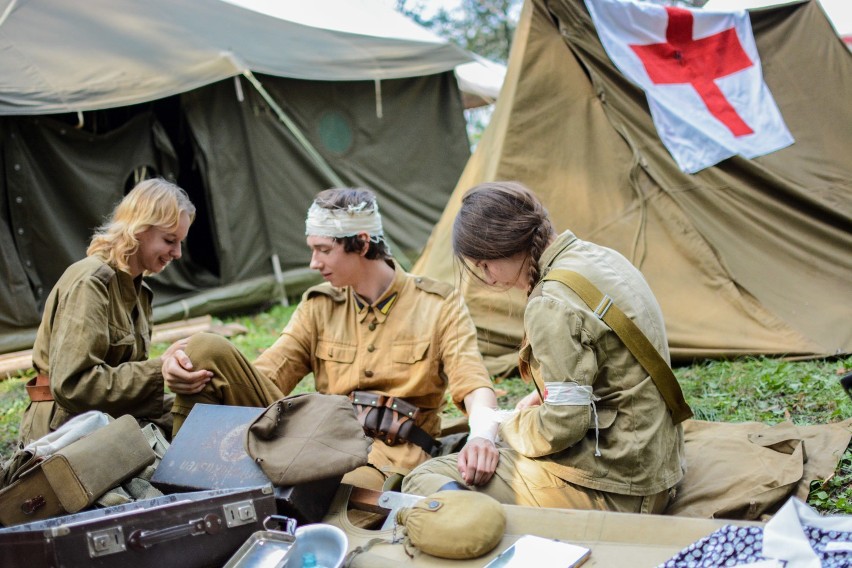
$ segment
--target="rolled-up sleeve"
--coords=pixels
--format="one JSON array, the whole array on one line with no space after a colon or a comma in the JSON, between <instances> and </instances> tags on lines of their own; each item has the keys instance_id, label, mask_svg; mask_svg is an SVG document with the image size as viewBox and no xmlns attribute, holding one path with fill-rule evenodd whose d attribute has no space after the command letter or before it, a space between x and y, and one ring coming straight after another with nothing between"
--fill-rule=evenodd
<instances>
[{"instance_id":1,"label":"rolled-up sleeve","mask_svg":"<svg viewBox=\"0 0 852 568\"><path fill-rule=\"evenodd\" d=\"M455 290L445 299L440 321L440 344L442 371L447 377L450 395L455 405L465 413L464 398L473 391L480 388L494 388L478 347L476 329L467 307Z\"/></svg>"},{"instance_id":2,"label":"rolled-up sleeve","mask_svg":"<svg viewBox=\"0 0 852 568\"><path fill-rule=\"evenodd\" d=\"M317 333L312 323L313 319L311 314L312 302L303 300L297 307L278 339L255 360L254 364L258 371L267 378L273 381L284 394L289 394L299 382L303 378L311 371L312 344Z\"/></svg>"}]
</instances>

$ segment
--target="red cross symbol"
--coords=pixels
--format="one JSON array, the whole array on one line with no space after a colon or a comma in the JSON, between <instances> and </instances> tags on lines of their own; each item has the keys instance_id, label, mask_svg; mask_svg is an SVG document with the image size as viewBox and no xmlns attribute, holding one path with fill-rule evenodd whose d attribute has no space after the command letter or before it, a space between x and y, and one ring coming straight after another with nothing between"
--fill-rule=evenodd
<instances>
[{"instance_id":1,"label":"red cross symbol","mask_svg":"<svg viewBox=\"0 0 852 568\"><path fill-rule=\"evenodd\" d=\"M714 35L699 39L693 39L693 15L689 10L675 7L666 7L669 18L666 34L666 43L630 46L642 62L652 82L656 84L690 84L697 92L711 114L721 122L737 137L753 133L752 129L743 120L716 84L715 79L730 75L754 65L743 49L733 27Z\"/></svg>"}]
</instances>

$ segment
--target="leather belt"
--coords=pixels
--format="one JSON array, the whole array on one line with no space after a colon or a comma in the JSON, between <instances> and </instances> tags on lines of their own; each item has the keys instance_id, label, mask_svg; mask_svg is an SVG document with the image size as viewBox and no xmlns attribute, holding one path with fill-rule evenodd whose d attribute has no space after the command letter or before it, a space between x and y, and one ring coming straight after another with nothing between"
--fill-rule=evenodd
<instances>
[{"instance_id":1,"label":"leather belt","mask_svg":"<svg viewBox=\"0 0 852 568\"><path fill-rule=\"evenodd\" d=\"M48 375L40 373L34 378L27 382L25 386L28 396L32 402L36 402L53 401L54 399L50 389L50 381Z\"/></svg>"},{"instance_id":2,"label":"leather belt","mask_svg":"<svg viewBox=\"0 0 852 568\"><path fill-rule=\"evenodd\" d=\"M414 425L408 435L407 441L413 443L422 449L432 457L436 457L441 449L442 445L441 442L435 439L420 428Z\"/></svg>"}]
</instances>

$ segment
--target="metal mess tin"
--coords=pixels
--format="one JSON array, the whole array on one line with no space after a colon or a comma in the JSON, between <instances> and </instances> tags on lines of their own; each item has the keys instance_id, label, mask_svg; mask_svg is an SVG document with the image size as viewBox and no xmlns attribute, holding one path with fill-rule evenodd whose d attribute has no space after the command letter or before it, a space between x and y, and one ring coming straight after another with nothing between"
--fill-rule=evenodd
<instances>
[{"instance_id":1,"label":"metal mess tin","mask_svg":"<svg viewBox=\"0 0 852 568\"><path fill-rule=\"evenodd\" d=\"M334 568L341 568L348 549L348 540L344 532L337 527L326 524L313 524L302 526L295 530L295 520L285 517L274 515L264 520L264 530L253 533L222 568L301 568L302 555L311 551L315 556L319 565ZM276 530L269 527L272 522L278 523L285 530Z\"/></svg>"},{"instance_id":2,"label":"metal mess tin","mask_svg":"<svg viewBox=\"0 0 852 568\"><path fill-rule=\"evenodd\" d=\"M273 515L264 520L263 525L266 530L254 532L234 554L222 568L281 568L286 566L296 539L294 535L295 520L285 517ZM284 526L284 530L276 530L269 527L272 521Z\"/></svg>"}]
</instances>

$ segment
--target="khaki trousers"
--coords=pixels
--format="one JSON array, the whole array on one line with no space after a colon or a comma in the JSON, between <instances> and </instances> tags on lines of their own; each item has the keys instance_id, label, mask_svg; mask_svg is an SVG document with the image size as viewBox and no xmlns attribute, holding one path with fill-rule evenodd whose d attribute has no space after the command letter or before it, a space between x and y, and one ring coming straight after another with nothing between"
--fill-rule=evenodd
<instances>
[{"instance_id":1,"label":"khaki trousers","mask_svg":"<svg viewBox=\"0 0 852 568\"><path fill-rule=\"evenodd\" d=\"M174 418L172 437L176 435L194 405L199 403L223 405L258 407L265 408L284 396L276 384L259 373L234 345L224 337L212 333L202 332L192 336L189 340L185 351L192 362L194 369L205 369L213 372L214 376L199 393L192 395L176 395L172 411Z\"/></svg>"},{"instance_id":2,"label":"khaki trousers","mask_svg":"<svg viewBox=\"0 0 852 568\"><path fill-rule=\"evenodd\" d=\"M498 467L493 477L486 485L469 488L489 495L501 503L537 507L661 514L669 502L670 490L647 496L629 496L595 490L570 483L548 472L535 460L527 458L508 448L501 448ZM457 453L433 459L420 465L403 479L402 492L427 496L437 491L448 482L464 483L457 469Z\"/></svg>"}]
</instances>

